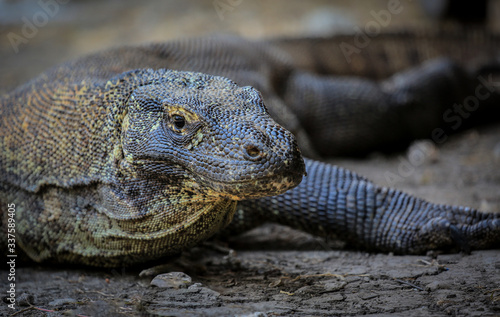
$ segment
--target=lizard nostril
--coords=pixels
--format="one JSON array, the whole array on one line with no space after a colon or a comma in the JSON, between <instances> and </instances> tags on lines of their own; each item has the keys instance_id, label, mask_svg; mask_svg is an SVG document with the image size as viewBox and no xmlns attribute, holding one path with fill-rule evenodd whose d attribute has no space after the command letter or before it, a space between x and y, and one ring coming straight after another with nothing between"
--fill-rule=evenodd
<instances>
[{"instance_id":1,"label":"lizard nostril","mask_svg":"<svg viewBox=\"0 0 500 317\"><path fill-rule=\"evenodd\" d=\"M246 153L250 159L257 159L261 157L262 156L262 152L257 146L253 145L247 145L245 149Z\"/></svg>"}]
</instances>

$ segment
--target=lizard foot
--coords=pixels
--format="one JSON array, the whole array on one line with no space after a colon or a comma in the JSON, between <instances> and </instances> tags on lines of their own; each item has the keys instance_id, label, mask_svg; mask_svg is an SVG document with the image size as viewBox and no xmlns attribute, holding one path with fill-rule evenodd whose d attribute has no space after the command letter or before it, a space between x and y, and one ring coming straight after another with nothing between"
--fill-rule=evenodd
<instances>
[{"instance_id":1,"label":"lizard foot","mask_svg":"<svg viewBox=\"0 0 500 317\"><path fill-rule=\"evenodd\" d=\"M500 245L500 218L487 219L481 220L471 224L455 224L444 218L440 217L436 217L428 221L418 232L414 237L410 249L411 253L420 253L430 249L453 249L457 248L466 253L470 253L471 250L478 249L483 249Z\"/></svg>"}]
</instances>

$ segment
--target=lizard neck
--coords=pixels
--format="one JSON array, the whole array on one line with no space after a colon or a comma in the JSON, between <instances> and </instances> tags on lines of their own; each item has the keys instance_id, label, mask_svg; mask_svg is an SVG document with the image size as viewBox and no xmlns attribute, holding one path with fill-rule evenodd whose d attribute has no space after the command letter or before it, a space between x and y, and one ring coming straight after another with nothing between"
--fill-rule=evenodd
<instances>
[{"instance_id":1,"label":"lizard neck","mask_svg":"<svg viewBox=\"0 0 500 317\"><path fill-rule=\"evenodd\" d=\"M185 202L190 193L175 190L166 186L140 201L133 195L141 195L140 191L134 191L126 187L112 187L106 184L91 184L93 185L69 188L51 187L45 189L43 197L45 206L51 206L42 210L33 210L26 196L17 207L17 216L25 220L18 227L20 236L19 243L30 257L36 261L50 260L60 262L72 262L95 266L121 266L127 264L147 261L178 253L208 238L229 224L233 217L237 201L222 198L194 197L193 201ZM43 229L51 226L65 213L64 230L47 231ZM44 246L58 244L59 248L49 251ZM39 236L44 237L38 245L31 242ZM152 181L145 186L157 186Z\"/></svg>"}]
</instances>

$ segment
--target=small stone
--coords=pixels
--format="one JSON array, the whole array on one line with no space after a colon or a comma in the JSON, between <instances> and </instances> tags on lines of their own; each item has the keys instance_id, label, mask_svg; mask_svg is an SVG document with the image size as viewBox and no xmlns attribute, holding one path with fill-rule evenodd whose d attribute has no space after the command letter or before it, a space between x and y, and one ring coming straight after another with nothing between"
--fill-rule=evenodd
<instances>
[{"instance_id":1,"label":"small stone","mask_svg":"<svg viewBox=\"0 0 500 317\"><path fill-rule=\"evenodd\" d=\"M430 283L425 286L425 290L430 291L434 291L438 289L443 289L450 288L450 285L447 283L435 281Z\"/></svg>"},{"instance_id":2,"label":"small stone","mask_svg":"<svg viewBox=\"0 0 500 317\"><path fill-rule=\"evenodd\" d=\"M150 285L162 288L167 288L176 289L185 288L189 287L192 283L191 277L186 274L182 272L171 272L167 273L158 275L151 281Z\"/></svg>"},{"instance_id":3,"label":"small stone","mask_svg":"<svg viewBox=\"0 0 500 317\"><path fill-rule=\"evenodd\" d=\"M327 280L323 282L324 288L324 292L332 292L340 290L344 288L347 284L347 282L343 280L333 279L329 280Z\"/></svg>"},{"instance_id":4,"label":"small stone","mask_svg":"<svg viewBox=\"0 0 500 317\"><path fill-rule=\"evenodd\" d=\"M70 304L74 304L78 303L78 301L74 299L70 298L64 298L62 299L56 299L48 303L49 306L61 306Z\"/></svg>"},{"instance_id":5,"label":"small stone","mask_svg":"<svg viewBox=\"0 0 500 317\"><path fill-rule=\"evenodd\" d=\"M486 212L494 212L494 209L492 205L488 201L483 199L480 203L479 210Z\"/></svg>"},{"instance_id":6,"label":"small stone","mask_svg":"<svg viewBox=\"0 0 500 317\"><path fill-rule=\"evenodd\" d=\"M417 167L425 164L434 163L439 160L439 150L434 142L430 140L419 140L412 143L409 147L407 153L407 157L409 161L412 166Z\"/></svg>"}]
</instances>

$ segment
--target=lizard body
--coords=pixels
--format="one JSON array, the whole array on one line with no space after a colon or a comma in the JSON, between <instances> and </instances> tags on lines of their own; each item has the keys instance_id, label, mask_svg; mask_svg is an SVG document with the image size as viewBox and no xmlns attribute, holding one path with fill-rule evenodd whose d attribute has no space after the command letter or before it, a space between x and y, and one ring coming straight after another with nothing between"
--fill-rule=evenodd
<instances>
[{"instance_id":1,"label":"lizard body","mask_svg":"<svg viewBox=\"0 0 500 317\"><path fill-rule=\"evenodd\" d=\"M273 220L324 236L340 234L354 246L401 253L415 253L458 245L464 248L486 248L499 245L500 235L500 216L466 208L431 204L398 191L379 187L349 171L301 157L300 148L309 155L357 154L428 135L440 122L444 109L474 91L477 66L465 70L450 60L437 60L389 77L392 71L399 71L409 66L405 61L387 72L367 71L372 79L330 76L343 65L338 56L318 58L311 46L334 51L346 39L251 41L233 37L217 37L113 49L83 57L54 68L0 99L0 195L3 228L7 223L7 212L3 208L11 202L15 202L18 240L23 251L35 261L74 262L97 266L127 265L176 253L218 232L234 219L229 229L238 232L265 220ZM360 53L350 72L338 71L342 75L356 75L372 63ZM416 54L409 62L413 63L440 56L440 51L428 55ZM497 93L492 91L492 98L481 106L487 114L496 110L491 104ZM391 48L398 41L396 36L380 40ZM466 59L467 49L456 49L457 58ZM487 47L499 42L494 36L483 41ZM300 183L305 169L309 175ZM490 57L490 50L485 50L485 59Z\"/></svg>"}]
</instances>

